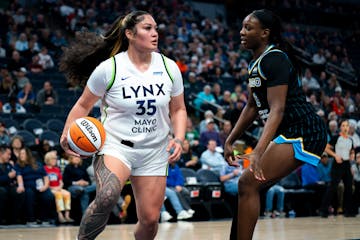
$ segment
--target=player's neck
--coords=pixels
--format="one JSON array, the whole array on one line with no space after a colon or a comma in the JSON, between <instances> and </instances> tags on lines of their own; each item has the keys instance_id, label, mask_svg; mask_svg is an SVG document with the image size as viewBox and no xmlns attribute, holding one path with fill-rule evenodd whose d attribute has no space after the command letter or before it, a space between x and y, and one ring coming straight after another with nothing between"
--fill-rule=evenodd
<instances>
[{"instance_id":1,"label":"player's neck","mask_svg":"<svg viewBox=\"0 0 360 240\"><path fill-rule=\"evenodd\" d=\"M129 48L127 52L129 58L132 63L137 66L141 66L145 64L146 65L150 65L151 61L151 52L140 52L134 49Z\"/></svg>"},{"instance_id":2,"label":"player's neck","mask_svg":"<svg viewBox=\"0 0 360 240\"><path fill-rule=\"evenodd\" d=\"M264 44L260 46L256 49L254 49L254 59L256 59L260 57L261 55L262 54L271 46L267 44Z\"/></svg>"}]
</instances>

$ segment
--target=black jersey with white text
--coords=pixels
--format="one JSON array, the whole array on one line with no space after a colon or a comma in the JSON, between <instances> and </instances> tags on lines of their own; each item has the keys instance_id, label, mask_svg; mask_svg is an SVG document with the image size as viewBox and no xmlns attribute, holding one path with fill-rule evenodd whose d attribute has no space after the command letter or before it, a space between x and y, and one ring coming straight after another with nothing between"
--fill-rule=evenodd
<instances>
[{"instance_id":1,"label":"black jersey with white text","mask_svg":"<svg viewBox=\"0 0 360 240\"><path fill-rule=\"evenodd\" d=\"M260 118L265 121L267 120L270 111L267 99L267 88L282 85L288 85L288 89L284 116L278 130L279 133L302 120L304 116L314 113L314 109L311 104L306 101L306 98L301 85L301 81L291 62L286 53L281 50L276 48L272 45L265 50L263 54L249 64L248 71L249 74L248 83L252 91L252 95L256 104Z\"/></svg>"}]
</instances>

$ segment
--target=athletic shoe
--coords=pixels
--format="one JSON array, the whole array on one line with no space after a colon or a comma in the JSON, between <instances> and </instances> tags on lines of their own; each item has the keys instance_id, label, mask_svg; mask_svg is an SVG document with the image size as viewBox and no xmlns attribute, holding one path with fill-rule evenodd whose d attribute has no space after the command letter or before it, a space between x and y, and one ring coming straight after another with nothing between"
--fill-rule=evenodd
<instances>
[{"instance_id":1,"label":"athletic shoe","mask_svg":"<svg viewBox=\"0 0 360 240\"><path fill-rule=\"evenodd\" d=\"M167 222L173 218L170 214L170 213L166 211L162 211L164 212L161 212L161 217L160 221L163 222Z\"/></svg>"},{"instance_id":2,"label":"athletic shoe","mask_svg":"<svg viewBox=\"0 0 360 240\"><path fill-rule=\"evenodd\" d=\"M274 210L274 213L275 217L284 218L286 217L286 213L283 211L280 212L276 210Z\"/></svg>"},{"instance_id":3,"label":"athletic shoe","mask_svg":"<svg viewBox=\"0 0 360 240\"><path fill-rule=\"evenodd\" d=\"M272 218L272 213L270 212L264 212L264 218L267 219Z\"/></svg>"},{"instance_id":4,"label":"athletic shoe","mask_svg":"<svg viewBox=\"0 0 360 240\"><path fill-rule=\"evenodd\" d=\"M188 211L182 210L182 212L181 210L177 216L177 219L180 220L188 219L192 217L192 215L187 212Z\"/></svg>"},{"instance_id":5,"label":"athletic shoe","mask_svg":"<svg viewBox=\"0 0 360 240\"><path fill-rule=\"evenodd\" d=\"M69 223L73 223L75 221L71 218L69 217L64 219L67 221L65 222Z\"/></svg>"},{"instance_id":6,"label":"athletic shoe","mask_svg":"<svg viewBox=\"0 0 360 240\"><path fill-rule=\"evenodd\" d=\"M39 227L39 226L36 221L32 222L27 222L26 225L28 227Z\"/></svg>"},{"instance_id":7,"label":"athletic shoe","mask_svg":"<svg viewBox=\"0 0 360 240\"><path fill-rule=\"evenodd\" d=\"M56 226L49 221L43 221L41 224L42 227L53 227Z\"/></svg>"},{"instance_id":8,"label":"athletic shoe","mask_svg":"<svg viewBox=\"0 0 360 240\"><path fill-rule=\"evenodd\" d=\"M194 215L195 211L192 209L188 209L187 211L192 217Z\"/></svg>"}]
</instances>

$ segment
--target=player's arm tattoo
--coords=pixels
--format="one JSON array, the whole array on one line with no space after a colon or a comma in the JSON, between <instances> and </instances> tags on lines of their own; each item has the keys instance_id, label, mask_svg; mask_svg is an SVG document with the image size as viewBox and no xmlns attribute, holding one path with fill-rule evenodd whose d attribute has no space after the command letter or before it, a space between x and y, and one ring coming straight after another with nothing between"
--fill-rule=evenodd
<instances>
[{"instance_id":1,"label":"player's arm tattoo","mask_svg":"<svg viewBox=\"0 0 360 240\"><path fill-rule=\"evenodd\" d=\"M85 240L95 239L104 229L107 223L110 214L113 208L117 202L121 192L121 184L117 176L113 173L106 167L104 163L104 159L103 155L95 156L94 163L94 170L96 179L97 189L96 197L94 201L90 204L85 213L81 221L78 238L80 240Z\"/></svg>"}]
</instances>

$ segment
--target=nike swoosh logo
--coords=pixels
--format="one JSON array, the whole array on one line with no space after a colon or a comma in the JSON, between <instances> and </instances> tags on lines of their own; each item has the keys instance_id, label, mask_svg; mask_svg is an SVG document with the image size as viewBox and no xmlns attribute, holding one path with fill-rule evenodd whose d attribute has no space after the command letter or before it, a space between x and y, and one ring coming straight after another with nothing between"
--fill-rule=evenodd
<instances>
[{"instance_id":1,"label":"nike swoosh logo","mask_svg":"<svg viewBox=\"0 0 360 240\"><path fill-rule=\"evenodd\" d=\"M121 80L125 80L131 77L129 76L125 77L121 77Z\"/></svg>"}]
</instances>

